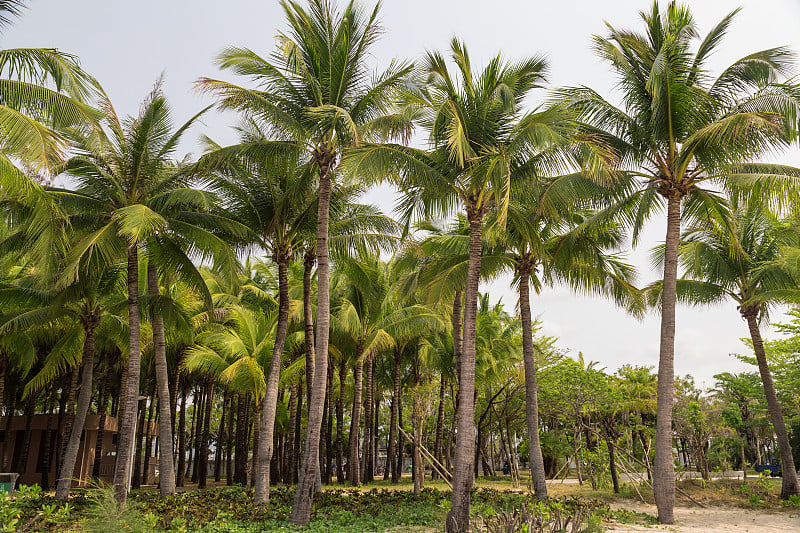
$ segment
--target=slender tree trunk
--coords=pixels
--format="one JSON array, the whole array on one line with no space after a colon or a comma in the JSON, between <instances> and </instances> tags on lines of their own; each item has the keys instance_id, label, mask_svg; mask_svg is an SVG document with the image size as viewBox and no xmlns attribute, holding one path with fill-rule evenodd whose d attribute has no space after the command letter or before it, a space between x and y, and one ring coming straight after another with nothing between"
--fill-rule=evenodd
<instances>
[{"instance_id":1,"label":"slender tree trunk","mask_svg":"<svg viewBox=\"0 0 800 533\"><path fill-rule=\"evenodd\" d=\"M327 442L325 434L326 428L326 421L328 417L328 408L330 393L330 383L328 380L329 373L326 373L325 379L329 382L326 383L326 397L323 409L322 424L319 451L319 468L317 478L318 485L315 490L322 491L322 478L325 466L325 458L327 451Z\"/></svg>"},{"instance_id":2,"label":"slender tree trunk","mask_svg":"<svg viewBox=\"0 0 800 533\"><path fill-rule=\"evenodd\" d=\"M380 397L376 393L374 403L373 429L372 432L373 439L372 440L372 445L370 467L370 482L374 481L374 477L377 466L377 464L379 453L379 412L381 401Z\"/></svg>"},{"instance_id":3,"label":"slender tree trunk","mask_svg":"<svg viewBox=\"0 0 800 533\"><path fill-rule=\"evenodd\" d=\"M234 436L234 402L237 401L237 396L234 392L230 392L230 402L228 415L226 436L225 463L226 485L232 486L234 482L233 459L233 453L232 455Z\"/></svg>"},{"instance_id":4,"label":"slender tree trunk","mask_svg":"<svg viewBox=\"0 0 800 533\"><path fill-rule=\"evenodd\" d=\"M743 436L740 440L740 449L741 463L743 476L743 480L747 480L746 464L747 466L745 451L744 440L745 440Z\"/></svg>"},{"instance_id":5,"label":"slender tree trunk","mask_svg":"<svg viewBox=\"0 0 800 533\"><path fill-rule=\"evenodd\" d=\"M3 413L7 416L11 416L10 411L6 410L4 412L5 404L5 381L8 365L8 356L5 350L0 349L0 413ZM0 464L2 461L3 456L0 456ZM0 467L2 467L1 463Z\"/></svg>"},{"instance_id":6,"label":"slender tree trunk","mask_svg":"<svg viewBox=\"0 0 800 533\"><path fill-rule=\"evenodd\" d=\"M674 524L675 479L672 446L672 416L674 389L674 357L678 248L680 236L681 202L682 194L675 189L668 192L667 226L665 248L661 319L660 348L657 391L657 412L655 458L653 487L659 522L663 524Z\"/></svg>"},{"instance_id":7,"label":"slender tree trunk","mask_svg":"<svg viewBox=\"0 0 800 533\"><path fill-rule=\"evenodd\" d=\"M21 473L26 472L31 441L31 431L32 421L34 416L38 394L34 394L30 396L25 409L25 418L26 416L25 428L23 436L23 444L21 453L18 456L18 460L16 466L13 471Z\"/></svg>"},{"instance_id":8,"label":"slender tree trunk","mask_svg":"<svg viewBox=\"0 0 800 533\"><path fill-rule=\"evenodd\" d=\"M344 467L343 463L344 459L343 432L344 418L344 392L346 376L346 363L344 359L340 362L339 373L339 393L337 396L336 413L337 421L336 450L337 458L337 482L341 484L345 483Z\"/></svg>"},{"instance_id":9,"label":"slender tree trunk","mask_svg":"<svg viewBox=\"0 0 800 533\"><path fill-rule=\"evenodd\" d=\"M400 399L401 385L401 374L402 348L396 347L394 353L393 395L391 401L390 429L389 430L387 452L387 465L384 474L384 480L388 480L391 469L392 479L392 483L397 483L400 481L395 477L396 467L396 455L395 450L396 444L398 411Z\"/></svg>"},{"instance_id":10,"label":"slender tree trunk","mask_svg":"<svg viewBox=\"0 0 800 533\"><path fill-rule=\"evenodd\" d=\"M295 381L290 385L289 404L288 408L289 418L289 422L287 428L287 440L285 448L286 449L284 465L284 474L283 481L288 484L294 483L296 458L295 453L295 426L299 425L298 398L299 388L299 382ZM293 353L292 358L292 362L294 362L295 356Z\"/></svg>"},{"instance_id":11,"label":"slender tree trunk","mask_svg":"<svg viewBox=\"0 0 800 533\"><path fill-rule=\"evenodd\" d=\"M474 464L475 429L474 416L476 318L482 247L482 210L468 206L468 210L470 242L466 289L459 389L459 405L457 417L458 433L456 444L453 479L452 505L446 521L446 529L448 533L466 533L469 529L469 510L471 489L474 481Z\"/></svg>"},{"instance_id":12,"label":"slender tree trunk","mask_svg":"<svg viewBox=\"0 0 800 533\"><path fill-rule=\"evenodd\" d=\"M313 307L313 286L312 279L313 269L316 262L316 256L312 249L305 253L304 264L303 285L304 323L304 332L306 364L306 403L310 405L315 363L314 334Z\"/></svg>"},{"instance_id":13,"label":"slender tree trunk","mask_svg":"<svg viewBox=\"0 0 800 533\"><path fill-rule=\"evenodd\" d=\"M615 445L612 437L608 437L607 442L609 457L609 466L612 479L613 489L615 494L619 494L620 490L615 458Z\"/></svg>"},{"instance_id":14,"label":"slender tree trunk","mask_svg":"<svg viewBox=\"0 0 800 533\"><path fill-rule=\"evenodd\" d=\"M235 470L234 475L234 483L244 486L247 486L248 425L247 414L249 397L239 393L238 402L236 428L235 451L234 466Z\"/></svg>"},{"instance_id":15,"label":"slender tree trunk","mask_svg":"<svg viewBox=\"0 0 800 533\"><path fill-rule=\"evenodd\" d=\"M10 435L10 430L11 424L16 408L16 394L17 388L12 381L9 397L9 403L5 412L6 419L4 429L4 435ZM0 471L8 472L12 466L10 457L6 462L6 453L8 449L9 438L5 438L0 447Z\"/></svg>"},{"instance_id":16,"label":"slender tree trunk","mask_svg":"<svg viewBox=\"0 0 800 533\"><path fill-rule=\"evenodd\" d=\"M358 486L360 482L359 471L359 438L360 420L362 396L363 368L363 360L359 359L356 363L355 369L354 392L353 408L351 414L351 421L349 441L348 478L353 486ZM355 353L360 354L360 349L357 349Z\"/></svg>"},{"instance_id":17,"label":"slender tree trunk","mask_svg":"<svg viewBox=\"0 0 800 533\"><path fill-rule=\"evenodd\" d=\"M62 390L62 407L59 413L58 440L56 462L56 472L60 472L67 446L68 437L71 433L75 417L75 400L78 388L80 369L76 366L69 371L67 382L69 384L66 389L67 393L65 397ZM43 483L49 491L49 480L44 478ZM49 467L46 475L49 477ZM47 461L49 466L49 455ZM48 449L50 445L48 441Z\"/></svg>"},{"instance_id":18,"label":"slender tree trunk","mask_svg":"<svg viewBox=\"0 0 800 533\"><path fill-rule=\"evenodd\" d=\"M404 452L404 443L405 441L403 437L400 433L399 429L403 428L403 418L402 401L398 405L398 414L397 455L395 463L395 468L393 471L393 483L395 479L399 480L402 476Z\"/></svg>"},{"instance_id":19,"label":"slender tree trunk","mask_svg":"<svg viewBox=\"0 0 800 533\"><path fill-rule=\"evenodd\" d=\"M332 479L333 475L332 466L334 454L333 437L333 421L335 409L335 403L332 386L333 382L333 369L329 365L328 370L328 380L327 389L328 393L327 412L327 424L325 433L326 445L326 454L325 481L328 485L332 484ZM298 424L298 459L299 457L299 422Z\"/></svg>"},{"instance_id":20,"label":"slender tree trunk","mask_svg":"<svg viewBox=\"0 0 800 533\"><path fill-rule=\"evenodd\" d=\"M51 429L53 414L55 408L57 393L57 389L54 383L50 388L52 389L50 405L46 406L47 418L43 436L43 441L40 452L42 459L42 473L41 486L44 491L49 491L50 487L49 483L50 465L51 458L52 434Z\"/></svg>"},{"instance_id":21,"label":"slender tree trunk","mask_svg":"<svg viewBox=\"0 0 800 533\"><path fill-rule=\"evenodd\" d=\"M171 395L170 402L171 424L174 444L176 441L176 426L177 405L178 399L178 391L180 384L180 372L183 356L183 351L179 350L176 356L175 366L170 385L170 391ZM175 453L173 453L173 466L175 463Z\"/></svg>"},{"instance_id":22,"label":"slender tree trunk","mask_svg":"<svg viewBox=\"0 0 800 533\"><path fill-rule=\"evenodd\" d=\"M108 409L108 398L110 383L111 368L106 370L101 383L101 389L99 392L99 402L97 406L98 415L99 415L97 436L95 443L95 452L92 471L92 476L95 480L99 480L101 475L101 468L103 455L103 440L105 432L105 426Z\"/></svg>"},{"instance_id":23,"label":"slender tree trunk","mask_svg":"<svg viewBox=\"0 0 800 533\"><path fill-rule=\"evenodd\" d=\"M439 402L438 406L436 423L435 438L433 452L434 458L441 463L442 461L442 449L444 434L444 422L446 395L447 381L443 374L440 378ZM432 472L432 477L434 478L438 477L438 472L434 469Z\"/></svg>"},{"instance_id":24,"label":"slender tree trunk","mask_svg":"<svg viewBox=\"0 0 800 533\"><path fill-rule=\"evenodd\" d=\"M527 429L529 442L529 460L531 471L533 489L537 498L543 499L547 497L546 475L542 453L539 432L538 396L536 358L533 343L533 334L530 304L529 283L532 265L526 264L518 267L519 283L519 303L522 328L523 354L525 374L526 410Z\"/></svg>"},{"instance_id":25,"label":"slender tree trunk","mask_svg":"<svg viewBox=\"0 0 800 533\"><path fill-rule=\"evenodd\" d=\"M303 396L302 391L303 387L300 386L297 392L297 396L295 422L293 427L294 435L292 454L292 465L291 469L292 473L291 483L296 484L298 479L298 475L300 464L302 433L302 416Z\"/></svg>"},{"instance_id":26,"label":"slender tree trunk","mask_svg":"<svg viewBox=\"0 0 800 533\"><path fill-rule=\"evenodd\" d=\"M171 406L172 402L169 385L169 371L166 354L166 347L164 322L156 304L151 311L154 351L154 361L158 402L159 454L159 475L160 495L164 497L175 493L175 475L173 457L173 432L172 428L173 414ZM160 292L157 272L154 264L151 260L148 264L148 291L150 296L159 296Z\"/></svg>"},{"instance_id":27,"label":"slender tree trunk","mask_svg":"<svg viewBox=\"0 0 800 533\"><path fill-rule=\"evenodd\" d=\"M219 482L222 474L223 452L226 443L225 432L227 418L230 418L230 411L229 407L231 394L228 390L225 390L223 397L222 411L218 433L217 443L215 453L215 465L214 478L215 482Z\"/></svg>"},{"instance_id":28,"label":"slender tree trunk","mask_svg":"<svg viewBox=\"0 0 800 533\"><path fill-rule=\"evenodd\" d=\"M215 388L215 382L210 380L207 385L207 392L205 400L205 413L203 417L203 430L200 436L200 443L198 459L198 474L197 476L199 489L205 489L207 485L209 448L210 426L213 404Z\"/></svg>"},{"instance_id":29,"label":"slender tree trunk","mask_svg":"<svg viewBox=\"0 0 800 533\"><path fill-rule=\"evenodd\" d=\"M200 460L200 452L201 436L203 432L203 417L205 401L205 385L199 385L195 388L196 392L194 398L194 408L192 412L192 429L189 435L189 458L186 475L189 477L189 481L193 483L197 482L198 461Z\"/></svg>"},{"instance_id":30,"label":"slender tree trunk","mask_svg":"<svg viewBox=\"0 0 800 533\"><path fill-rule=\"evenodd\" d=\"M422 430L423 422L422 417L417 417L413 424L414 426L413 446L414 450L414 471L415 469L413 484L414 482L414 493L419 494L424 487L424 474L425 470L421 451L422 439Z\"/></svg>"},{"instance_id":31,"label":"slender tree trunk","mask_svg":"<svg viewBox=\"0 0 800 533\"><path fill-rule=\"evenodd\" d=\"M463 346L463 321L464 317L463 308L463 293L461 289L455 291L453 303L452 315L453 341L454 358L456 374L456 380L460 380L461 368L461 357Z\"/></svg>"},{"instance_id":32,"label":"slender tree trunk","mask_svg":"<svg viewBox=\"0 0 800 533\"><path fill-rule=\"evenodd\" d=\"M273 443L281 362L287 332L289 309L288 274L288 265L290 250L283 249L276 251L275 260L278 265L279 279L279 309L276 333L263 403L258 445L258 461L255 476L255 502L260 504L269 501L270 466L273 450Z\"/></svg>"},{"instance_id":33,"label":"slender tree trunk","mask_svg":"<svg viewBox=\"0 0 800 533\"><path fill-rule=\"evenodd\" d=\"M129 245L128 252L127 278L128 292L129 331L129 344L127 370L127 387L121 394L124 403L123 414L119 424L117 459L113 481L114 492L121 507L126 507L131 471L131 460L134 449L134 436L136 429L136 413L138 401L141 359L138 291L139 283L138 260L138 244Z\"/></svg>"},{"instance_id":34,"label":"slender tree trunk","mask_svg":"<svg viewBox=\"0 0 800 533\"><path fill-rule=\"evenodd\" d=\"M788 500L791 495L800 495L800 487L786 427L767 360L758 324L757 310L752 310L745 314L749 329L763 385L772 424L777 438L781 461L782 478L781 499Z\"/></svg>"},{"instance_id":35,"label":"slender tree trunk","mask_svg":"<svg viewBox=\"0 0 800 533\"><path fill-rule=\"evenodd\" d=\"M144 431L144 450L143 461L142 484L146 485L149 484L149 468L152 445L151 429L154 415L154 407L158 402L155 396L155 391L154 389L150 402L146 425Z\"/></svg>"},{"instance_id":36,"label":"slender tree trunk","mask_svg":"<svg viewBox=\"0 0 800 533\"><path fill-rule=\"evenodd\" d=\"M364 413L363 459L363 463L361 475L362 483L370 483L369 474L372 434L372 430L373 422L372 418L373 390L373 363L371 359L367 363L365 388L366 392L363 405Z\"/></svg>"},{"instance_id":37,"label":"slender tree trunk","mask_svg":"<svg viewBox=\"0 0 800 533\"><path fill-rule=\"evenodd\" d=\"M186 432L186 419L187 385L185 379L181 389L181 409L178 424L178 454L177 465L176 486L183 487L185 483L186 439L185 430Z\"/></svg>"},{"instance_id":38,"label":"slender tree trunk","mask_svg":"<svg viewBox=\"0 0 800 533\"><path fill-rule=\"evenodd\" d=\"M413 479L414 493L419 494L424 487L424 465L422 459L421 447L422 443L422 430L425 406L423 405L425 400L420 397L418 363L414 363L414 393L412 396L412 421L413 435L412 439L413 457Z\"/></svg>"},{"instance_id":39,"label":"slender tree trunk","mask_svg":"<svg viewBox=\"0 0 800 533\"><path fill-rule=\"evenodd\" d=\"M132 487L138 489L141 485L141 476L142 454L143 442L145 435L144 431L147 412L147 399L145 398L139 402L138 412L139 416L138 421L138 430L136 434L134 466L132 480Z\"/></svg>"},{"instance_id":40,"label":"slender tree trunk","mask_svg":"<svg viewBox=\"0 0 800 533\"><path fill-rule=\"evenodd\" d=\"M74 472L75 464L80 446L80 437L83 432L86 418L91 402L94 354L95 350L95 329L98 323L92 316L85 325L85 335L82 366L83 366L81 387L78 399L75 418L69 438L56 487L56 498L62 500L68 497Z\"/></svg>"},{"instance_id":41,"label":"slender tree trunk","mask_svg":"<svg viewBox=\"0 0 800 533\"><path fill-rule=\"evenodd\" d=\"M252 440L251 438L253 452L250 464L251 472L254 472L251 476L251 486L255 487L256 479L256 472L258 465L258 461L259 449L258 445L261 422L261 415L263 403L254 403L253 418L251 426Z\"/></svg>"},{"instance_id":42,"label":"slender tree trunk","mask_svg":"<svg viewBox=\"0 0 800 533\"><path fill-rule=\"evenodd\" d=\"M312 501L318 478L318 453L327 382L325 378L327 372L328 356L328 343L330 324L329 275L328 234L329 224L329 209L331 189L331 169L335 156L325 142L316 154L320 169L317 227L317 244L316 248L318 285L317 323L314 375L311 398L308 404L308 418L306 444L306 451L303 458L298 486L293 504L290 522L296 525L306 525L310 522Z\"/></svg>"}]
</instances>

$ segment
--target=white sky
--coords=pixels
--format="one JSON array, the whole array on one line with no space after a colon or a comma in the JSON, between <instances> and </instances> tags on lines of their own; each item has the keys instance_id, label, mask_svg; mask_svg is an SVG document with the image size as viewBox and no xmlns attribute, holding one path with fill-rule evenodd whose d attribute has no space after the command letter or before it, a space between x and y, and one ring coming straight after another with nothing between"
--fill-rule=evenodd
<instances>
[{"instance_id":1,"label":"white sky","mask_svg":"<svg viewBox=\"0 0 800 533\"><path fill-rule=\"evenodd\" d=\"M120 115L133 114L161 71L166 73L165 92L172 105L176 122L182 122L212 101L193 92L193 82L200 76L231 78L215 68L212 58L226 45L246 46L264 55L272 51L276 30L284 28L282 11L277 1L143 0L128 2L117 0L32 0L22 20L0 37L2 48L24 46L55 47L79 56L85 69L97 78L105 88ZM606 21L619 28L640 30L638 11L651 7L649 0L580 1L502 0L384 0L380 15L386 33L375 49L374 64L384 67L392 57L416 59L427 49L445 50L453 34L466 41L475 68L500 51L510 60L541 52L550 59L550 87L585 84L613 99L614 78L608 67L591 54L590 36L604 33ZM626 363L658 365L659 317L655 314L639 322L604 300L573 295L566 288L547 289L533 301L533 312L543 321L543 333L560 337L560 345L612 369ZM696 0L688 2L703 35L726 14L740 5L743 9L709 65L715 73L739 57L757 50L786 44L800 52L800 2L794 0ZM692 373L700 384L713 385L713 373L746 368L728 354L745 350L739 339L748 333L733 304L710 308L679 308L677 321L676 373ZM640 283L645 284L661 276L650 267L647 251L663 239L664 220L652 221L639 247L630 254L630 259L640 270ZM234 119L211 113L191 133L183 149L198 152L195 140L204 132L222 144L236 140L227 127ZM482 289L512 308L518 301L506 278ZM388 211L392 209L391 193L380 189L367 197ZM783 161L800 166L800 149L780 156Z\"/></svg>"}]
</instances>

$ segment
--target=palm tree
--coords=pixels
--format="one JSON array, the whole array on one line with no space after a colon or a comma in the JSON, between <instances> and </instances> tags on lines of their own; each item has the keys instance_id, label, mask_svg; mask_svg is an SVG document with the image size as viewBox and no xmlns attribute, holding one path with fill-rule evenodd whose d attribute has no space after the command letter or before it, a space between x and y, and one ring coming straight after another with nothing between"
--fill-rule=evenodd
<instances>
[{"instance_id":1,"label":"palm tree","mask_svg":"<svg viewBox=\"0 0 800 533\"><path fill-rule=\"evenodd\" d=\"M148 252L161 268L173 270L194 281L194 286L202 290L204 285L198 271L177 243L186 245L194 251L223 261L231 256L226 241L203 227L231 228L218 217L205 213L213 203L212 194L189 188L185 171L171 159L181 137L202 112L176 130L172 128L170 112L159 81L143 103L139 116L121 122L107 97L101 99L104 129L75 133L79 153L65 164L65 171L77 182L76 190L51 190L51 194L68 215L71 226L82 236L68 254L64 277L66 283L74 279L81 264L91 269L127 254L129 343L128 350L127 389L123 391L117 462L114 477L115 493L122 505L126 504L139 387L141 352L141 334L139 320L139 248L146 242ZM175 492L171 472L171 431L164 422L171 420L167 368L164 350L157 349L156 376L162 412L161 465L163 495ZM149 279L150 292L158 291L158 284Z\"/></svg>"},{"instance_id":2,"label":"palm tree","mask_svg":"<svg viewBox=\"0 0 800 533\"><path fill-rule=\"evenodd\" d=\"M768 318L770 307L781 303L797 303L800 299L797 276L788 269L782 256L789 248L795 256L800 256L800 235L796 226L781 221L758 205L737 206L731 228L720 224L707 224L689 227L683 233L677 256L686 270L685 279L678 280L678 297L692 303L716 303L730 298L736 302L741 316L747 323L767 402L769 413L778 442L781 459L782 475L781 499L800 494L798 480L786 427L762 340L759 323Z\"/></svg>"},{"instance_id":3,"label":"palm tree","mask_svg":"<svg viewBox=\"0 0 800 533\"><path fill-rule=\"evenodd\" d=\"M530 300L531 285L537 294L543 285L564 282L576 290L608 295L631 312L640 314L643 307L639 291L632 285L634 269L606 250L618 247L624 238L620 228L613 224L593 219L593 213L587 209L593 198L603 197L603 188L579 175L569 175L555 178L543 178L524 189L509 204L506 225L497 238L506 249L499 251L500 259L512 268L518 285L525 377L527 423L532 481L536 497L547 498L546 475L539 440L538 407L536 373L536 356L534 348Z\"/></svg>"},{"instance_id":4,"label":"palm tree","mask_svg":"<svg viewBox=\"0 0 800 533\"><path fill-rule=\"evenodd\" d=\"M610 64L620 80L623 106L618 108L588 87L563 88L559 94L587 123L587 132L603 137L627 166L619 175L630 180L631 194L617 206L634 226L634 242L643 223L666 201L667 220L659 363L654 491L660 523L673 523L674 485L671 414L673 404L675 313L678 245L681 219L698 220L725 216L725 202L713 187L735 194L756 193L784 193L796 191L799 170L779 165L752 163L770 149L786 147L797 131L798 86L778 81L782 75L790 73L790 51L782 47L759 51L739 59L714 79L705 66L708 57L719 47L737 11L728 14L694 47L699 38L697 26L688 8L671 1L663 12L655 0L650 11L640 13L646 29L641 33L609 27L608 37L595 36L594 47L599 56Z\"/></svg>"},{"instance_id":5,"label":"palm tree","mask_svg":"<svg viewBox=\"0 0 800 533\"><path fill-rule=\"evenodd\" d=\"M442 55L437 52L428 52L421 68L428 82L406 94L406 110L428 131L430 151L398 145L366 145L351 152L346 159L347 169L356 175L391 178L405 194L400 206L407 221L416 213L428 220L432 215L448 214L455 205L462 204L469 226L469 259L464 291L463 337L459 360L458 427L459 437L456 442L452 507L446 523L447 531L466 531L469 527L469 496L473 481L474 433L475 322L481 261L483 219L490 210L496 210L499 222L504 223L513 183L534 177L544 169L559 166L563 169L574 163L572 125L567 116L556 107L523 114L521 108L524 99L543 82L546 63L542 57L533 57L511 64L497 56L479 73L473 72L465 45L456 39L451 42L451 53L459 74L458 80L452 76ZM586 154L586 161L598 162L596 158Z\"/></svg>"},{"instance_id":6,"label":"palm tree","mask_svg":"<svg viewBox=\"0 0 800 533\"><path fill-rule=\"evenodd\" d=\"M296 153L280 161L260 159L247 149L249 145L261 143L266 140L261 132L244 130L241 144L223 148L217 146L200 160L197 166L217 169L215 177L209 181L210 188L222 199L225 215L246 226L252 234L252 239L246 243L271 252L273 261L278 270L278 287L279 299L277 327L263 401L258 447L258 462L255 473L255 501L260 504L269 500L269 471L273 450L273 440L281 364L289 319L289 265L301 244L304 230L313 219L316 196L312 188L313 177L309 167L298 164Z\"/></svg>"},{"instance_id":7,"label":"palm tree","mask_svg":"<svg viewBox=\"0 0 800 533\"><path fill-rule=\"evenodd\" d=\"M319 182L316 250L318 295L314 379L309 411L305 452L291 518L292 524L305 525L310 521L311 503L318 479L318 452L325 397L330 319L329 284L329 205L334 171L341 157L349 148L367 140L402 137L409 133L409 125L405 117L388 115L398 88L411 70L407 64L393 62L387 70L369 79L367 59L380 33L380 27L377 21L378 5L370 13L351 0L341 12L325 0L309 0L308 9L293 1L283 1L282 5L290 28L288 33L280 33L278 49L268 60L245 48L229 48L219 56L218 63L224 68L248 77L258 84L259 89L247 89L232 83L204 78L197 82L201 88L218 96L222 108L233 109L263 121L277 139L260 145L263 151L274 154L287 148L305 150L311 167L318 172Z\"/></svg>"}]
</instances>

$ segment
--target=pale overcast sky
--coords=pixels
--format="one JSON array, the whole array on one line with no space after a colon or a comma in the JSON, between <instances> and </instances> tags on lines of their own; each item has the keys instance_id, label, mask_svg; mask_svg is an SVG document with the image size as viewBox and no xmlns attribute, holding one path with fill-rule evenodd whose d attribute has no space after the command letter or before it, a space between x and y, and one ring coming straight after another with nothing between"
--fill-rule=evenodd
<instances>
[{"instance_id":1,"label":"pale overcast sky","mask_svg":"<svg viewBox=\"0 0 800 533\"><path fill-rule=\"evenodd\" d=\"M226 45L246 46L264 55L272 51L276 30L284 28L282 11L277 0L139 0L132 2L116 0L32 0L22 19L1 37L3 48L25 46L54 47L78 55L85 69L101 82L121 115L133 114L159 74L166 72L165 92L174 109L176 122L185 120L211 101L193 92L193 82L200 76L231 78L214 67L212 58ZM467 42L475 68L500 51L509 59L544 52L550 61L550 87L587 84L613 100L614 77L608 67L591 54L590 36L604 33L606 21L618 28L641 29L638 12L651 6L648 0L581 1L493 0L384 0L380 15L386 33L375 49L374 64L384 67L392 57L415 59L427 49L445 50L453 34ZM659 317L654 314L639 322L602 299L573 296L568 289L547 289L533 300L533 311L543 322L543 334L559 336L561 346L614 370L624 363L658 365ZM747 53L785 44L800 52L800 3L796 0L696 0L688 1L703 34L734 8L743 7L722 46L709 62L715 72ZM703 309L679 308L677 322L676 373L692 373L700 384L713 385L713 373L746 368L728 354L745 350L739 339L748 333L733 304ZM639 269L642 285L660 277L650 266L648 250L664 239L664 220L652 221L640 246L628 256ZM189 137L194 141L202 132L223 143L235 140L228 127L233 118L209 113ZM511 311L517 300L507 278L485 287L495 300L501 298ZM393 204L385 190L367 197L390 212ZM781 155L781 160L800 166L800 150ZM198 151L195 142L187 142L185 151Z\"/></svg>"}]
</instances>

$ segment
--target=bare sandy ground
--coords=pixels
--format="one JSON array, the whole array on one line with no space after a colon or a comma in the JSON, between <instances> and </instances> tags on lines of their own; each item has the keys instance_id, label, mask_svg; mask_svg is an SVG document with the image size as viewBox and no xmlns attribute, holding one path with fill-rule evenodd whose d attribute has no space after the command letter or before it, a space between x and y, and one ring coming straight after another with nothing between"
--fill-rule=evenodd
<instances>
[{"instance_id":1,"label":"bare sandy ground","mask_svg":"<svg viewBox=\"0 0 800 533\"><path fill-rule=\"evenodd\" d=\"M669 531L679 533L689 532L696 533L744 532L763 533L778 533L793 532L800 533L800 511L791 512L771 513L760 511L754 511L732 507L711 507L704 509L696 507L675 507L675 514L676 524L667 526L636 526L624 524L613 525L608 531L619 532L626 532ZM616 504L612 506L656 515L656 505L638 504L628 504Z\"/></svg>"}]
</instances>

